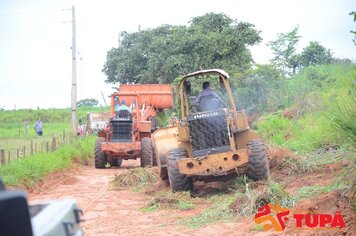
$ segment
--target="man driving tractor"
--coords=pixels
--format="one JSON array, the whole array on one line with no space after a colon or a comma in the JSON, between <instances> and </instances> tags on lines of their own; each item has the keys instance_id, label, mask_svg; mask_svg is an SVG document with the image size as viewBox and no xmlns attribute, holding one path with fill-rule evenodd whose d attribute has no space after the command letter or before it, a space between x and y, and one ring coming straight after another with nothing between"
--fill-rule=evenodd
<instances>
[{"instance_id":1,"label":"man driving tractor","mask_svg":"<svg viewBox=\"0 0 356 236\"><path fill-rule=\"evenodd\" d=\"M217 109L222 107L226 107L225 103L222 100L215 91L213 91L210 87L210 83L206 80L203 84L203 90L197 95L196 99L195 104L199 112Z\"/></svg>"}]
</instances>

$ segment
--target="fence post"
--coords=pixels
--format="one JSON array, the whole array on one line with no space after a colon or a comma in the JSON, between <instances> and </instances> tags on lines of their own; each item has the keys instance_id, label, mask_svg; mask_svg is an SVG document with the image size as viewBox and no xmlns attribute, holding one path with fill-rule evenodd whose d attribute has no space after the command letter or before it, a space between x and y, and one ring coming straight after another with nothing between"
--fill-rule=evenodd
<instances>
[{"instance_id":1,"label":"fence post","mask_svg":"<svg viewBox=\"0 0 356 236\"><path fill-rule=\"evenodd\" d=\"M68 143L72 144L74 142L74 138L73 135L70 134L69 137L70 142Z\"/></svg>"},{"instance_id":2,"label":"fence post","mask_svg":"<svg viewBox=\"0 0 356 236\"><path fill-rule=\"evenodd\" d=\"M66 133L64 129L63 131L63 143L65 146L66 142Z\"/></svg>"},{"instance_id":3,"label":"fence post","mask_svg":"<svg viewBox=\"0 0 356 236\"><path fill-rule=\"evenodd\" d=\"M26 146L24 146L23 149L23 158L25 158L26 154Z\"/></svg>"},{"instance_id":4,"label":"fence post","mask_svg":"<svg viewBox=\"0 0 356 236\"><path fill-rule=\"evenodd\" d=\"M5 164L5 158L6 160L5 153L4 149L1 149L0 152L0 159L1 165Z\"/></svg>"},{"instance_id":5,"label":"fence post","mask_svg":"<svg viewBox=\"0 0 356 236\"><path fill-rule=\"evenodd\" d=\"M54 152L55 151L57 147L56 146L56 137L54 137L52 138L51 151Z\"/></svg>"},{"instance_id":6,"label":"fence post","mask_svg":"<svg viewBox=\"0 0 356 236\"><path fill-rule=\"evenodd\" d=\"M11 153L12 152L8 151L8 163L10 163L11 157Z\"/></svg>"},{"instance_id":7,"label":"fence post","mask_svg":"<svg viewBox=\"0 0 356 236\"><path fill-rule=\"evenodd\" d=\"M19 149L17 147L17 159L19 159Z\"/></svg>"},{"instance_id":8,"label":"fence post","mask_svg":"<svg viewBox=\"0 0 356 236\"><path fill-rule=\"evenodd\" d=\"M46 144L46 151L48 154L49 150L49 141L47 141Z\"/></svg>"},{"instance_id":9,"label":"fence post","mask_svg":"<svg viewBox=\"0 0 356 236\"><path fill-rule=\"evenodd\" d=\"M35 154L37 154L37 141L35 144Z\"/></svg>"},{"instance_id":10,"label":"fence post","mask_svg":"<svg viewBox=\"0 0 356 236\"><path fill-rule=\"evenodd\" d=\"M43 151L43 140L41 143L41 154Z\"/></svg>"},{"instance_id":11,"label":"fence post","mask_svg":"<svg viewBox=\"0 0 356 236\"><path fill-rule=\"evenodd\" d=\"M34 153L33 140L31 140L30 154L31 155L35 154Z\"/></svg>"}]
</instances>

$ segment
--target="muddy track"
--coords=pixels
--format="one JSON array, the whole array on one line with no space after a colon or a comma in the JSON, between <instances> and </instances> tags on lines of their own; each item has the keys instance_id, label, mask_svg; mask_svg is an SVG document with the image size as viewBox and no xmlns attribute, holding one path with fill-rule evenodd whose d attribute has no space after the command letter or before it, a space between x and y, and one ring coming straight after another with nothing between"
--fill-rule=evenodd
<instances>
[{"instance_id":1,"label":"muddy track","mask_svg":"<svg viewBox=\"0 0 356 236\"><path fill-rule=\"evenodd\" d=\"M139 210L149 199L141 194L125 190L121 191L113 190L110 182L116 173L122 172L124 168L131 168L138 165L136 161L124 161L122 168L112 169L96 169L92 167L83 167L75 172L72 176L67 176L54 182L52 187L42 192L35 194L30 194L30 203L44 202L53 199L71 198L76 200L79 206L84 212L84 217L85 221L82 225L86 235L114 235L129 234L133 235L146 228L151 229L159 225L158 220L150 220L151 217L146 215Z\"/></svg>"},{"instance_id":2,"label":"muddy track","mask_svg":"<svg viewBox=\"0 0 356 236\"><path fill-rule=\"evenodd\" d=\"M115 169L96 169L93 167L83 166L69 174L57 178L50 183L46 184L51 186L42 192L29 194L30 204L43 202L55 199L71 198L76 200L80 208L83 209L85 222L81 223L86 235L224 235L235 234L238 225L235 223L221 223L198 229L189 229L178 222L183 218L195 215L199 213L201 209L190 210L186 211L170 210L163 210L151 212L143 212L139 209L151 201L151 197L143 194L126 190L117 190L113 189L110 183L116 173L120 173L126 168L135 168L139 166L139 161L124 161L122 167Z\"/></svg>"},{"instance_id":3,"label":"muddy track","mask_svg":"<svg viewBox=\"0 0 356 236\"><path fill-rule=\"evenodd\" d=\"M141 192L134 192L128 189L122 190L113 189L111 182L115 175L121 173L127 168L139 168L139 161L124 161L120 168L112 169L96 169L91 166L80 166L74 169L51 175L33 192L29 194L30 203L42 203L50 200L68 198L75 199L81 209L83 209L85 222L81 224L86 235L205 235L279 235L275 232L251 231L255 223L252 215L244 219L233 218L230 223L212 223L204 227L193 229L181 224L182 220L199 214L209 206L202 204L193 209L184 211L169 209L161 209L151 212L142 212L142 208L152 201L152 195L148 195ZM333 182L337 173L344 163L336 163L319 170L291 175L290 165L282 165L281 158L286 151L280 150L272 150L269 154L272 158L270 162L272 178L285 185L287 192L292 193L301 187L314 185L327 186ZM293 210L300 211L300 209L314 209L324 210L322 206L326 205L326 213L342 211L345 217L347 235L353 235L356 216L352 212L346 200L334 192L300 202ZM330 232L300 232L296 235L329 235ZM294 235L294 225L288 225L287 234ZM339 233L330 235L344 235ZM152 191L158 191L155 187Z\"/></svg>"}]
</instances>

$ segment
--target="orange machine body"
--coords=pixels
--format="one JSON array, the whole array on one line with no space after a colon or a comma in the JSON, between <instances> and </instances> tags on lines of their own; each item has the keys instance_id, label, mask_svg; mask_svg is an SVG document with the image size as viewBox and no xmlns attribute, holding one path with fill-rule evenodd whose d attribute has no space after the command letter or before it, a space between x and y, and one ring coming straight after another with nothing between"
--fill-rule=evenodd
<instances>
[{"instance_id":1,"label":"orange machine body","mask_svg":"<svg viewBox=\"0 0 356 236\"><path fill-rule=\"evenodd\" d=\"M141 156L140 155L141 139L146 137L150 138L153 127L153 119L159 110L172 108L173 104L173 89L171 85L163 84L124 84L120 86L119 91L111 95L111 106L110 115L112 120L116 116L115 109L115 103L125 101L126 105L130 107L132 111L132 142L111 142L111 135L112 133L109 126L98 135L105 138L106 142L102 143L102 149L109 159L135 159Z\"/></svg>"}]
</instances>

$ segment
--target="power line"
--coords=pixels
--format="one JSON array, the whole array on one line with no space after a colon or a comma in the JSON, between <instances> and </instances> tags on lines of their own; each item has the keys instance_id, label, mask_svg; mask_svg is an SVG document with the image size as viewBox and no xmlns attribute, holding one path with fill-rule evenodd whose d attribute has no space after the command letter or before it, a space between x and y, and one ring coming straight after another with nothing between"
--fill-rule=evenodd
<instances>
[{"instance_id":1,"label":"power line","mask_svg":"<svg viewBox=\"0 0 356 236\"><path fill-rule=\"evenodd\" d=\"M0 11L0 16L13 15L30 15L42 13L43 14L56 12L60 12L63 10L56 9L58 10L54 10L38 11L26 11L10 12L3 12L1 13Z\"/></svg>"},{"instance_id":2,"label":"power line","mask_svg":"<svg viewBox=\"0 0 356 236\"><path fill-rule=\"evenodd\" d=\"M27 27L42 26L51 25L62 24L71 23L71 21L61 21L63 22L58 22L44 23L32 24L16 25L10 25L0 26L0 28L20 28Z\"/></svg>"}]
</instances>

